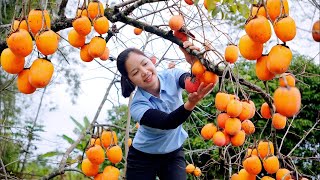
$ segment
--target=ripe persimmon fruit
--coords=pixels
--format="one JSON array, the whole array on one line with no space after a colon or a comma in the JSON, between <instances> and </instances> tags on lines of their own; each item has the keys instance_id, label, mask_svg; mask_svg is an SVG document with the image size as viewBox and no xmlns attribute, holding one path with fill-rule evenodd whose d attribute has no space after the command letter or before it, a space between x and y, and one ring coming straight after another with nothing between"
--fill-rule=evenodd
<instances>
[{"instance_id":1,"label":"ripe persimmon fruit","mask_svg":"<svg viewBox=\"0 0 320 180\"><path fill-rule=\"evenodd\" d=\"M217 121L218 127L223 128L225 128L225 124L226 120L230 117L227 113L220 113L217 117Z\"/></svg>"},{"instance_id":2,"label":"ripe persimmon fruit","mask_svg":"<svg viewBox=\"0 0 320 180\"><path fill-rule=\"evenodd\" d=\"M183 16L181 15L175 15L171 17L169 21L169 26L171 29L172 30L180 30L182 27L184 23Z\"/></svg>"},{"instance_id":3,"label":"ripe persimmon fruit","mask_svg":"<svg viewBox=\"0 0 320 180\"><path fill-rule=\"evenodd\" d=\"M192 70L191 68L192 74L194 74L196 76L202 76L205 71L205 69L201 62L199 61L201 60L196 60L192 65Z\"/></svg>"},{"instance_id":4,"label":"ripe persimmon fruit","mask_svg":"<svg viewBox=\"0 0 320 180\"><path fill-rule=\"evenodd\" d=\"M30 84L34 87L38 88L42 88L48 85L52 77L54 71L54 67L50 60L41 58L39 58L34 61L33 62L30 68L29 79Z\"/></svg>"},{"instance_id":5,"label":"ripe persimmon fruit","mask_svg":"<svg viewBox=\"0 0 320 180\"><path fill-rule=\"evenodd\" d=\"M117 136L115 132L116 131L112 131L108 130L109 131L104 130L101 135L101 139L102 145L106 148L107 148L111 145L116 145L118 143Z\"/></svg>"},{"instance_id":6,"label":"ripe persimmon fruit","mask_svg":"<svg viewBox=\"0 0 320 180\"><path fill-rule=\"evenodd\" d=\"M212 140L215 145L220 146L220 147L225 145L226 141L225 134L223 132L219 131L215 132L217 133L214 133Z\"/></svg>"},{"instance_id":7,"label":"ripe persimmon fruit","mask_svg":"<svg viewBox=\"0 0 320 180\"><path fill-rule=\"evenodd\" d=\"M107 149L107 156L109 161L115 164L119 163L122 159L122 150L120 146L116 145L115 146L111 146L111 147Z\"/></svg>"},{"instance_id":8,"label":"ripe persimmon fruit","mask_svg":"<svg viewBox=\"0 0 320 180\"><path fill-rule=\"evenodd\" d=\"M231 100L230 100L227 106L227 111L226 111L229 116L231 117L235 117L239 116L242 111L242 104L239 100L235 99Z\"/></svg>"},{"instance_id":9,"label":"ripe persimmon fruit","mask_svg":"<svg viewBox=\"0 0 320 180\"><path fill-rule=\"evenodd\" d=\"M312 30L312 35L313 39L317 42L320 42L320 20L316 21L313 25Z\"/></svg>"},{"instance_id":10,"label":"ripe persimmon fruit","mask_svg":"<svg viewBox=\"0 0 320 180\"><path fill-rule=\"evenodd\" d=\"M266 17L267 17L266 15L266 11L263 5L261 5L253 4L251 14L251 16L255 17L253 16L260 15Z\"/></svg>"},{"instance_id":11,"label":"ripe persimmon fruit","mask_svg":"<svg viewBox=\"0 0 320 180\"><path fill-rule=\"evenodd\" d=\"M92 164L100 165L100 164L104 162L105 158L105 154L103 148L99 145L92 145L94 146L90 146L86 151L86 155L88 159L89 159Z\"/></svg>"},{"instance_id":12,"label":"ripe persimmon fruit","mask_svg":"<svg viewBox=\"0 0 320 180\"><path fill-rule=\"evenodd\" d=\"M80 59L85 62L90 62L95 58L91 56L88 52L89 45L87 44L86 44L82 46L80 50Z\"/></svg>"},{"instance_id":13,"label":"ripe persimmon fruit","mask_svg":"<svg viewBox=\"0 0 320 180\"><path fill-rule=\"evenodd\" d=\"M106 45L104 52L103 53L99 58L104 61L109 59L109 57L110 51L108 47Z\"/></svg>"},{"instance_id":14,"label":"ripe persimmon fruit","mask_svg":"<svg viewBox=\"0 0 320 180\"><path fill-rule=\"evenodd\" d=\"M251 115L253 110L254 110L252 106L249 102L245 101L241 101L242 106L242 110L238 117L241 121L243 121L249 119Z\"/></svg>"},{"instance_id":15,"label":"ripe persimmon fruit","mask_svg":"<svg viewBox=\"0 0 320 180\"><path fill-rule=\"evenodd\" d=\"M277 20L275 19L281 15L290 15L289 14L289 10L288 1L286 0L267 0L266 5L267 11L271 20L273 21ZM281 7L283 7L282 11L281 8ZM283 4L280 3L282 2ZM280 13L281 11L281 14Z\"/></svg>"},{"instance_id":16,"label":"ripe persimmon fruit","mask_svg":"<svg viewBox=\"0 0 320 180\"><path fill-rule=\"evenodd\" d=\"M291 62L292 58L292 53L289 47L281 44L279 44L272 47L269 53L269 57L267 61L267 67L270 72L274 74L281 74L287 71Z\"/></svg>"},{"instance_id":17,"label":"ripe persimmon fruit","mask_svg":"<svg viewBox=\"0 0 320 180\"><path fill-rule=\"evenodd\" d=\"M226 133L227 133L232 136L232 135L236 135L241 129L241 121L237 118L231 118L231 117L227 119L225 125L225 129Z\"/></svg>"},{"instance_id":18,"label":"ripe persimmon fruit","mask_svg":"<svg viewBox=\"0 0 320 180\"><path fill-rule=\"evenodd\" d=\"M277 172L279 170L280 166L280 165L279 161L277 157L273 155L269 156L268 156L263 159L263 166L265 170L266 170L268 174L273 174Z\"/></svg>"},{"instance_id":19,"label":"ripe persimmon fruit","mask_svg":"<svg viewBox=\"0 0 320 180\"><path fill-rule=\"evenodd\" d=\"M271 27L269 22L266 17L258 15L252 19L249 19L245 26L245 30L248 36L254 41L262 44L268 41L271 37Z\"/></svg>"},{"instance_id":20,"label":"ripe persimmon fruit","mask_svg":"<svg viewBox=\"0 0 320 180\"><path fill-rule=\"evenodd\" d=\"M285 168L280 168L276 173L276 180L290 180L288 179L292 178L289 170Z\"/></svg>"},{"instance_id":21,"label":"ripe persimmon fruit","mask_svg":"<svg viewBox=\"0 0 320 180\"><path fill-rule=\"evenodd\" d=\"M276 89L276 90L273 97L274 97L274 104L276 108L276 111L282 115L286 116L287 117L291 117L298 113L300 109L301 105L301 95L299 89L295 87L291 87L287 88L283 87L280 87Z\"/></svg>"},{"instance_id":22,"label":"ripe persimmon fruit","mask_svg":"<svg viewBox=\"0 0 320 180\"><path fill-rule=\"evenodd\" d=\"M99 169L99 165L98 165L91 163L89 159L86 158L82 160L81 166L82 172L87 176L94 176L98 174Z\"/></svg>"},{"instance_id":23,"label":"ripe persimmon fruit","mask_svg":"<svg viewBox=\"0 0 320 180\"><path fill-rule=\"evenodd\" d=\"M235 63L237 61L239 54L239 50L238 46L234 45L228 45L225 50L225 60L230 63Z\"/></svg>"},{"instance_id":24,"label":"ripe persimmon fruit","mask_svg":"<svg viewBox=\"0 0 320 180\"><path fill-rule=\"evenodd\" d=\"M54 31L50 30L43 30L39 31L35 37L36 47L37 45L38 50L44 55L50 55L56 52L58 48L59 43L58 36Z\"/></svg>"},{"instance_id":25,"label":"ripe persimmon fruit","mask_svg":"<svg viewBox=\"0 0 320 180\"><path fill-rule=\"evenodd\" d=\"M220 111L226 111L228 103L229 103L230 99L230 95L226 93L222 92L218 92L216 95L215 100L215 107Z\"/></svg>"},{"instance_id":26,"label":"ripe persimmon fruit","mask_svg":"<svg viewBox=\"0 0 320 180\"><path fill-rule=\"evenodd\" d=\"M104 179L102 180L106 179L107 180L118 180L120 175L120 170L117 168L113 166L109 165L105 167L103 171L103 175Z\"/></svg>"},{"instance_id":27,"label":"ripe persimmon fruit","mask_svg":"<svg viewBox=\"0 0 320 180\"><path fill-rule=\"evenodd\" d=\"M195 166L192 164L188 164L186 167L186 173L190 173L188 174L193 173L194 169L195 171Z\"/></svg>"},{"instance_id":28,"label":"ripe persimmon fruit","mask_svg":"<svg viewBox=\"0 0 320 180\"><path fill-rule=\"evenodd\" d=\"M28 31L27 31L23 29L18 29L10 34L6 40L8 46L12 52L13 53L17 56L27 57L32 51L33 49L33 44L32 39Z\"/></svg>"},{"instance_id":29,"label":"ripe persimmon fruit","mask_svg":"<svg viewBox=\"0 0 320 180\"><path fill-rule=\"evenodd\" d=\"M85 41L86 37L82 35L79 34L75 29L71 29L68 34L68 40L71 46L72 45L73 47L77 47L79 48L85 45Z\"/></svg>"},{"instance_id":30,"label":"ripe persimmon fruit","mask_svg":"<svg viewBox=\"0 0 320 180\"><path fill-rule=\"evenodd\" d=\"M92 38L89 44L88 51L89 55L95 58L98 57L102 56L104 52L106 47L106 43L105 39L99 36L96 36Z\"/></svg>"},{"instance_id":31,"label":"ripe persimmon fruit","mask_svg":"<svg viewBox=\"0 0 320 180\"><path fill-rule=\"evenodd\" d=\"M91 23L90 19L86 16L82 16L78 17L74 19L73 18L72 25L76 32L82 36L84 36L88 35L91 31Z\"/></svg>"},{"instance_id":32,"label":"ripe persimmon fruit","mask_svg":"<svg viewBox=\"0 0 320 180\"><path fill-rule=\"evenodd\" d=\"M289 73L284 73L280 75L279 81L279 85L282 87L286 87L287 85L291 87L295 87L295 78L293 74ZM286 80L286 82L284 81ZM285 80L284 79L285 77Z\"/></svg>"},{"instance_id":33,"label":"ripe persimmon fruit","mask_svg":"<svg viewBox=\"0 0 320 180\"><path fill-rule=\"evenodd\" d=\"M260 160L258 156L252 155L251 156L246 158L243 162L243 166L244 168L248 173L256 175L260 173L262 169L262 165Z\"/></svg>"},{"instance_id":34,"label":"ripe persimmon fruit","mask_svg":"<svg viewBox=\"0 0 320 180\"><path fill-rule=\"evenodd\" d=\"M287 117L284 116L278 113L275 113L272 118L272 124L274 128L280 130L280 129L284 129L286 125Z\"/></svg>"},{"instance_id":35,"label":"ripe persimmon fruit","mask_svg":"<svg viewBox=\"0 0 320 180\"><path fill-rule=\"evenodd\" d=\"M267 140L263 140L259 141L257 148L258 156L262 159L263 159L267 156L270 155L274 155L274 147L272 142Z\"/></svg>"},{"instance_id":36,"label":"ripe persimmon fruit","mask_svg":"<svg viewBox=\"0 0 320 180\"><path fill-rule=\"evenodd\" d=\"M96 32L100 34L104 34L108 32L109 28L109 20L104 16L99 16L93 20L93 26Z\"/></svg>"},{"instance_id":37,"label":"ripe persimmon fruit","mask_svg":"<svg viewBox=\"0 0 320 180\"><path fill-rule=\"evenodd\" d=\"M239 46L240 54L246 59L251 60L255 60L261 57L262 55L263 48L263 44L252 40L252 39L246 34L240 38L239 42Z\"/></svg>"},{"instance_id":38,"label":"ripe persimmon fruit","mask_svg":"<svg viewBox=\"0 0 320 180\"><path fill-rule=\"evenodd\" d=\"M30 94L36 91L36 88L32 86L29 82L29 77L30 69L26 69L22 70L18 75L17 82L17 87L20 92L26 94Z\"/></svg>"},{"instance_id":39,"label":"ripe persimmon fruit","mask_svg":"<svg viewBox=\"0 0 320 180\"><path fill-rule=\"evenodd\" d=\"M13 27L10 28L14 31L16 31L18 29L23 29L27 31L28 31L28 28L26 20L24 19L18 20L20 19L15 19L13 23Z\"/></svg>"},{"instance_id":40,"label":"ripe persimmon fruit","mask_svg":"<svg viewBox=\"0 0 320 180\"><path fill-rule=\"evenodd\" d=\"M198 177L201 176L202 173L199 167L196 167L194 171L193 172L194 176Z\"/></svg>"},{"instance_id":41,"label":"ripe persimmon fruit","mask_svg":"<svg viewBox=\"0 0 320 180\"><path fill-rule=\"evenodd\" d=\"M2 67L2 69L8 73L13 74L17 74L22 71L23 71L25 62L25 58L21 56L18 56L13 53L10 48L7 48L3 50L1 54L1 58L0 63Z\"/></svg>"},{"instance_id":42,"label":"ripe persimmon fruit","mask_svg":"<svg viewBox=\"0 0 320 180\"><path fill-rule=\"evenodd\" d=\"M270 119L272 117L271 112L271 110L269 106L266 102L264 102L261 107L260 112L261 112L261 116L266 119Z\"/></svg>"},{"instance_id":43,"label":"ripe persimmon fruit","mask_svg":"<svg viewBox=\"0 0 320 180\"><path fill-rule=\"evenodd\" d=\"M28 22L31 32L35 35L40 31L42 27L50 29L51 27L51 20L49 14L47 10L35 9L33 9L29 12L28 17ZM43 21L43 16L44 14L44 19L45 21ZM44 24L42 23L44 22Z\"/></svg>"},{"instance_id":44,"label":"ripe persimmon fruit","mask_svg":"<svg viewBox=\"0 0 320 180\"><path fill-rule=\"evenodd\" d=\"M214 134L215 132L216 134L217 128L213 123L209 123L205 125L201 130L201 136L206 140L208 140L212 138Z\"/></svg>"},{"instance_id":45,"label":"ripe persimmon fruit","mask_svg":"<svg viewBox=\"0 0 320 180\"><path fill-rule=\"evenodd\" d=\"M102 3L97 0L93 0L89 2L87 9L88 13L88 17L92 20L94 20L100 13L100 15L104 15L104 8Z\"/></svg>"},{"instance_id":46,"label":"ripe persimmon fruit","mask_svg":"<svg viewBox=\"0 0 320 180\"><path fill-rule=\"evenodd\" d=\"M255 131L255 127L253 123L251 122L253 121L248 120L244 120L241 124L241 128L243 129L246 134L250 135L254 133Z\"/></svg>"},{"instance_id":47,"label":"ripe persimmon fruit","mask_svg":"<svg viewBox=\"0 0 320 180\"><path fill-rule=\"evenodd\" d=\"M231 135L230 141L231 139L231 144L236 147L238 147L244 144L245 140L245 134L244 130L240 130L238 133L232 136Z\"/></svg>"},{"instance_id":48,"label":"ripe persimmon fruit","mask_svg":"<svg viewBox=\"0 0 320 180\"><path fill-rule=\"evenodd\" d=\"M286 17L282 17L274 22L274 25L273 25L276 36L282 41L285 42L292 40L296 35L296 25L294 19L289 16L284 16Z\"/></svg>"},{"instance_id":49,"label":"ripe persimmon fruit","mask_svg":"<svg viewBox=\"0 0 320 180\"><path fill-rule=\"evenodd\" d=\"M258 78L259 79L263 81L265 81L272 80L275 76L275 74L271 73L267 67L267 63L270 57L268 56L270 55L265 55L263 54L259 59L258 57L255 67L256 74Z\"/></svg>"},{"instance_id":50,"label":"ripe persimmon fruit","mask_svg":"<svg viewBox=\"0 0 320 180\"><path fill-rule=\"evenodd\" d=\"M140 35L141 34L143 30L139 28L135 27L134 30L134 34L136 35Z\"/></svg>"}]
</instances>

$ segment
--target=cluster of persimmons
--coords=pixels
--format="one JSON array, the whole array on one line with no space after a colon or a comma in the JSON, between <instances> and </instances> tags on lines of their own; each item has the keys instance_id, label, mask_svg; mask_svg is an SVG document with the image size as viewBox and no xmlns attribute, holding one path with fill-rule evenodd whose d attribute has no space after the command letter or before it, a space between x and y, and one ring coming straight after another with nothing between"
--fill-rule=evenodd
<instances>
[{"instance_id":1,"label":"cluster of persimmons","mask_svg":"<svg viewBox=\"0 0 320 180\"><path fill-rule=\"evenodd\" d=\"M296 27L295 22L289 15L288 0L267 0L265 4L253 5L248 19L245 25L246 34L240 38L238 46L231 44L226 47L225 52L225 62L231 64L237 61L239 52L246 60L256 60L256 74L259 79L263 81L271 80L278 76L280 87L276 89L273 95L272 107L270 108L267 102L263 103L260 111L263 118L272 119L272 126L276 129L285 129L287 118L293 117L299 112L301 104L301 97L299 89L295 87L295 79L294 75L287 72L292 59L292 53L289 47L285 43L293 39L296 34ZM201 136L206 140L212 140L216 146L227 146L230 142L233 147L241 146L245 143L246 135L252 135L255 131L255 125L250 120L255 114L256 108L254 102L248 99L240 101L237 95L221 91L216 94L215 101L215 106L220 113L217 117L217 123L207 123L201 130ZM290 171L284 168L280 168L278 157L274 154L274 150L272 142L267 140L260 140L257 147L253 149L248 149L248 153L243 161L243 168L237 173L233 175L231 179L256 179L256 176L261 172L263 167L267 173L271 175L275 174L277 180L291 178ZM207 71L205 66L199 61L195 61L191 66L192 77L186 79L186 89L189 93L197 91L201 82L208 83L216 83L219 79L214 73ZM270 40L272 32L284 43L273 46L268 54L263 54L263 44ZM177 22L183 22L181 15L175 15L170 20L175 19L173 24L168 24L173 31L178 31L182 28L182 23L177 25ZM197 173L196 168L193 164L189 164L185 170L189 173ZM261 179L275 179L269 176L265 176ZM177 37L182 40L181 37Z\"/></svg>"},{"instance_id":2,"label":"cluster of persimmons","mask_svg":"<svg viewBox=\"0 0 320 180\"><path fill-rule=\"evenodd\" d=\"M19 91L26 94L31 94L38 88L44 88L50 82L54 69L53 64L46 58L39 58L35 59L29 68L25 68L25 57L31 54L33 50L33 38L37 48L40 53L46 56L54 53L58 50L59 36L55 32L50 29L50 16L46 10L32 9L29 13L27 17L23 17L16 19L12 22L11 30L6 40L8 47L1 52L1 66L7 73L14 74L18 74L17 85Z\"/></svg>"},{"instance_id":3,"label":"cluster of persimmons","mask_svg":"<svg viewBox=\"0 0 320 180\"><path fill-rule=\"evenodd\" d=\"M261 180L275 180L271 175L275 176L276 180L290 180L292 177L289 170L285 168L280 168L280 163L278 158L274 153L274 146L272 142L267 140L261 140L256 147L252 148L248 148L244 159L242 163L243 167L238 173L234 173L231 177L231 180L255 180L257 175L264 169L269 176L266 175L261 178Z\"/></svg>"},{"instance_id":4,"label":"cluster of persimmons","mask_svg":"<svg viewBox=\"0 0 320 180\"><path fill-rule=\"evenodd\" d=\"M108 32L109 28L109 23L108 19L104 15L104 8L102 3L98 1L90 1L87 6L86 3L83 3L83 6L77 10L77 14L72 23L73 28L68 34L68 41L73 47L80 48L80 58L85 62L91 62L95 58L99 58L102 60L107 60L109 57L109 50L107 46L106 42L102 35ZM94 29L100 36L96 36L91 39L89 43L86 43L86 37L92 30L92 25Z\"/></svg>"},{"instance_id":5,"label":"cluster of persimmons","mask_svg":"<svg viewBox=\"0 0 320 180\"><path fill-rule=\"evenodd\" d=\"M121 148L118 144L118 139L115 131L108 130L104 130L99 136L95 138L91 138L89 145L86 150L85 155L86 153L86 157L82 161L81 168L83 173L87 176L94 176L95 180L109 179L112 180L118 180L120 173L119 169L111 165L104 167L102 172L99 173L100 165L104 162L106 157L112 164L116 164L121 162L123 154ZM127 143L129 143L129 147L131 145L131 141Z\"/></svg>"},{"instance_id":6,"label":"cluster of persimmons","mask_svg":"<svg viewBox=\"0 0 320 180\"><path fill-rule=\"evenodd\" d=\"M30 94L36 91L37 88L43 88L48 85L52 77L54 71L54 67L50 60L46 57L55 53L58 48L60 36L50 29L51 27L51 21L50 16L47 10L35 9L31 9L27 16L22 14L20 18L15 19L12 23L11 30L6 40L8 47L1 54L1 66L7 73L14 74L18 74L17 85L19 91L25 94ZM106 46L106 42L101 35L107 33L109 28L109 20L103 15L104 11L102 3L98 1L93 0L86 5L85 2L82 8L78 9L77 14L72 23L73 28L68 35L68 42L74 47L80 48L80 56L83 61L89 62L98 57L102 60L107 60L109 57L109 50ZM35 59L30 67L25 67L25 58L33 52L34 42L39 53L39 58ZM86 45L86 37L91 31L93 25L95 31L100 34L100 36L93 37ZM45 57L40 57L40 53L44 56Z\"/></svg>"}]
</instances>

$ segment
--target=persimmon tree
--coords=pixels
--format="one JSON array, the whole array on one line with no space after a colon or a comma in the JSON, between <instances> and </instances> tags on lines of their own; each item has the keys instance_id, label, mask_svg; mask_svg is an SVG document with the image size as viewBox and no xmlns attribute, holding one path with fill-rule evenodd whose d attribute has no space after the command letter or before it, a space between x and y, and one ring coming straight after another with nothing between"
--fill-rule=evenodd
<instances>
[{"instance_id":1,"label":"persimmon tree","mask_svg":"<svg viewBox=\"0 0 320 180\"><path fill-rule=\"evenodd\" d=\"M50 86L54 72L65 67L55 67L56 62L70 64L64 46L72 47L78 56L77 61L83 63L97 63L110 73L109 85L94 118L86 129L65 152L58 168L42 179L49 179L73 170L66 161L79 143L86 139L88 144L80 161L82 173L88 176L103 176L117 178L125 175L125 157L130 143L129 135L133 128L129 111L126 120L120 127L113 124L98 124L97 119L104 104L110 100L111 92L115 92L119 96L119 74L114 66L115 56L130 43L135 45L158 60L155 64L160 69L166 68L169 62L175 62L176 66L187 67L192 74L188 82L187 92L194 91L200 82L217 84L214 93L206 99L192 116L190 130L203 140L212 141L212 146L201 149L188 149L189 159L187 172L198 178L204 178L205 174L200 171L219 162L225 178L243 179L268 178L267 174L277 179L300 179L304 177L312 178L316 176L301 173L292 158L292 154L310 133L318 129L319 117L315 119L312 125L288 154L282 154L281 150L292 123L306 105L301 102L301 90L294 85L299 76L305 76L304 70L298 73L289 68L293 54L290 48L291 42L296 36L297 25L292 16L287 0L271 0L254 2L245 0L236 2L209 0L202 1L158 0L134 0L119 2L80 1L74 2L63 0L54 6L47 1L33 4L31 1L23 0L16 3L11 23L0 27L0 31L9 35L0 42L2 69L12 76L13 80L8 82L4 87L15 86L14 79L17 78L17 88L21 93L31 94L40 89ZM201 47L201 51L185 50L199 59L188 68L179 50L187 39ZM194 153L198 154L205 153L213 149L218 151L216 158L212 158L212 162L199 167L192 159ZM240 73L238 65L240 60L250 62L255 68L256 82L249 76ZM122 135L124 153L118 143L117 135L112 129L126 131ZM66 16L66 8L68 3L76 4L77 8L70 17ZM319 5L316 1L310 0L307 4L319 13ZM280 81L280 87L268 87L272 80ZM268 119L263 128L258 127L259 119ZM287 130L282 137L277 137L277 131L283 129ZM259 95L259 103L252 100L255 95ZM234 32L245 32L239 38ZM267 129L271 136L264 136ZM195 132L192 127L202 128ZM93 138L87 140L88 132ZM117 167L124 167L121 173ZM263 86L258 86L257 82L262 82ZM253 136L257 132L261 136ZM314 34L320 33L316 29ZM57 60L57 53L61 54ZM130 107L131 95L128 105ZM175 67L171 63L170 68Z\"/></svg>"}]
</instances>

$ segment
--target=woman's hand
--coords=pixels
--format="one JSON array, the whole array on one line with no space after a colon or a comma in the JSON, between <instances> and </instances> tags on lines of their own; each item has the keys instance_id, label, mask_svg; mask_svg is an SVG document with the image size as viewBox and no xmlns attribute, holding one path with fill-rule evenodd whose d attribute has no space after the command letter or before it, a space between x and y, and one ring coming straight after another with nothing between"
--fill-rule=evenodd
<instances>
[{"instance_id":1,"label":"woman's hand","mask_svg":"<svg viewBox=\"0 0 320 180\"><path fill-rule=\"evenodd\" d=\"M182 48L180 46L180 48L183 53L184 53L186 60L189 64L193 64L193 63L197 58L194 56L190 54L184 49L182 49L185 48L190 48L188 49L200 51L200 48L196 46L194 46L190 41L186 41L184 42L183 43L183 47L184 48Z\"/></svg>"},{"instance_id":2,"label":"woman's hand","mask_svg":"<svg viewBox=\"0 0 320 180\"><path fill-rule=\"evenodd\" d=\"M206 86L205 86L203 82L202 82L199 87L197 91L197 92L190 93L188 96L188 101L184 104L185 109L190 110L190 111L194 109L194 108L200 100L202 100L205 96L211 92L215 84L211 83Z\"/></svg>"}]
</instances>

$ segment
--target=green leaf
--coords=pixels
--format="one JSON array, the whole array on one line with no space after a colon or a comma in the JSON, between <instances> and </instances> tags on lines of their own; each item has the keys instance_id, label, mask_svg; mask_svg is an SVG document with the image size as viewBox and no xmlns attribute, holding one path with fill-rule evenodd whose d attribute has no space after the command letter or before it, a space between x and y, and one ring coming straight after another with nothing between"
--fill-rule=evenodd
<instances>
[{"instance_id":1,"label":"green leaf","mask_svg":"<svg viewBox=\"0 0 320 180\"><path fill-rule=\"evenodd\" d=\"M90 123L88 117L85 116L83 121L84 121L85 128L89 127Z\"/></svg>"},{"instance_id":2,"label":"green leaf","mask_svg":"<svg viewBox=\"0 0 320 180\"><path fill-rule=\"evenodd\" d=\"M197 5L199 2L199 0L194 0L194 4Z\"/></svg>"},{"instance_id":3,"label":"green leaf","mask_svg":"<svg viewBox=\"0 0 320 180\"><path fill-rule=\"evenodd\" d=\"M235 4L231 4L230 6L229 4L229 9L232 13L236 13L237 9L237 5Z\"/></svg>"},{"instance_id":4,"label":"green leaf","mask_svg":"<svg viewBox=\"0 0 320 180\"><path fill-rule=\"evenodd\" d=\"M233 0L223 0L222 3L229 4L233 3Z\"/></svg>"},{"instance_id":5,"label":"green leaf","mask_svg":"<svg viewBox=\"0 0 320 180\"><path fill-rule=\"evenodd\" d=\"M207 0L207 3L208 11L212 11L212 10L216 9L216 2L213 0Z\"/></svg>"},{"instance_id":6,"label":"green leaf","mask_svg":"<svg viewBox=\"0 0 320 180\"><path fill-rule=\"evenodd\" d=\"M75 119L71 116L70 115L71 120L76 124L81 131L81 132L85 130L85 129L81 123L80 123Z\"/></svg>"},{"instance_id":7,"label":"green leaf","mask_svg":"<svg viewBox=\"0 0 320 180\"><path fill-rule=\"evenodd\" d=\"M44 158L56 156L61 154L63 153L55 151L52 151L48 152L39 156L42 158Z\"/></svg>"},{"instance_id":8,"label":"green leaf","mask_svg":"<svg viewBox=\"0 0 320 180\"><path fill-rule=\"evenodd\" d=\"M66 135L62 135L62 138L68 142L69 144L73 144L74 142L75 141Z\"/></svg>"},{"instance_id":9,"label":"green leaf","mask_svg":"<svg viewBox=\"0 0 320 180\"><path fill-rule=\"evenodd\" d=\"M249 8L246 4L239 4L238 6L238 10L243 17L248 18L249 16L250 9Z\"/></svg>"},{"instance_id":10,"label":"green leaf","mask_svg":"<svg viewBox=\"0 0 320 180\"><path fill-rule=\"evenodd\" d=\"M215 17L221 10L221 9L218 5L212 12L212 17Z\"/></svg>"},{"instance_id":11,"label":"green leaf","mask_svg":"<svg viewBox=\"0 0 320 180\"><path fill-rule=\"evenodd\" d=\"M225 15L223 11L219 11L221 12L221 20L223 20Z\"/></svg>"}]
</instances>

